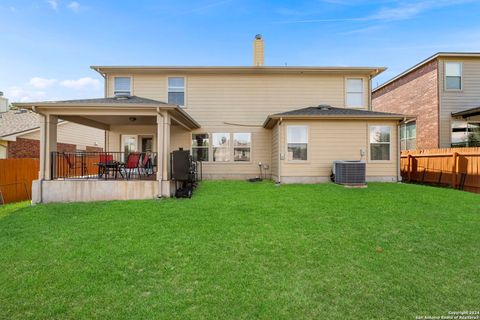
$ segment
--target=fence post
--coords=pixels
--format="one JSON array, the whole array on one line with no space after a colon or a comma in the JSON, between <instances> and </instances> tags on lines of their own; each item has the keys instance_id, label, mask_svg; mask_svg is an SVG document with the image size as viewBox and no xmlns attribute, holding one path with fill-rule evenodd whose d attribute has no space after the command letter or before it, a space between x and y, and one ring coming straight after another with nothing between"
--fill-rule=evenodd
<instances>
[{"instance_id":1,"label":"fence post","mask_svg":"<svg viewBox=\"0 0 480 320\"><path fill-rule=\"evenodd\" d=\"M456 175L457 167L457 160L458 154L457 152L453 152L452 159L452 188L456 188L456 179L457 173Z\"/></svg>"},{"instance_id":2,"label":"fence post","mask_svg":"<svg viewBox=\"0 0 480 320\"><path fill-rule=\"evenodd\" d=\"M407 177L409 178L407 178L409 182L411 181L411 177L412 163L412 159L411 159L412 157L410 153L407 156Z\"/></svg>"}]
</instances>

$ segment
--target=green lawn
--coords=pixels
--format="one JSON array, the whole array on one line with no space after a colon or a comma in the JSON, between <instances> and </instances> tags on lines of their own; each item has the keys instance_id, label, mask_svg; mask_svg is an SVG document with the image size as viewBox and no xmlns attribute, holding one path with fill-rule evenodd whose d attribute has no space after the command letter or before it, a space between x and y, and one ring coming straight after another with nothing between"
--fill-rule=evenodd
<instances>
[{"instance_id":1,"label":"green lawn","mask_svg":"<svg viewBox=\"0 0 480 320\"><path fill-rule=\"evenodd\" d=\"M152 318L239 319L413 319L420 315L447 315L448 311L480 310L480 195L453 190L414 185L371 183L367 189L347 189L334 184L276 186L271 183L223 182L203 182L192 199L39 205L25 208L8 206L0 210L0 319L48 318L77 319L148 319Z\"/></svg>"}]
</instances>

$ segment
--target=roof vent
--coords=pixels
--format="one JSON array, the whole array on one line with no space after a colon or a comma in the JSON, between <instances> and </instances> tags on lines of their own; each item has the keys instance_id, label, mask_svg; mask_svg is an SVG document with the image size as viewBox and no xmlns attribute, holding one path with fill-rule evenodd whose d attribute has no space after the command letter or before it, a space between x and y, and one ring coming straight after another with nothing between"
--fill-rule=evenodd
<instances>
[{"instance_id":1,"label":"roof vent","mask_svg":"<svg viewBox=\"0 0 480 320\"><path fill-rule=\"evenodd\" d=\"M327 111L331 109L331 106L329 105L318 105L317 109L324 111Z\"/></svg>"},{"instance_id":2,"label":"roof vent","mask_svg":"<svg viewBox=\"0 0 480 320\"><path fill-rule=\"evenodd\" d=\"M118 94L117 92L117 95L115 97L116 100L127 100L131 98L131 96L127 94Z\"/></svg>"}]
</instances>

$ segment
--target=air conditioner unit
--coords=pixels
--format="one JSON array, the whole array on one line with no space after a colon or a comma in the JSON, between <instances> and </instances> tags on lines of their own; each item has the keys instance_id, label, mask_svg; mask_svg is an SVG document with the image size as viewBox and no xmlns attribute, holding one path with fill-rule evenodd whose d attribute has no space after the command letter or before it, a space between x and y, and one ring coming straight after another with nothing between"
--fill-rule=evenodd
<instances>
[{"instance_id":1,"label":"air conditioner unit","mask_svg":"<svg viewBox=\"0 0 480 320\"><path fill-rule=\"evenodd\" d=\"M364 184L366 183L366 165L365 161L353 161L341 160L337 160L333 162L332 173L332 181L339 184L355 185Z\"/></svg>"}]
</instances>

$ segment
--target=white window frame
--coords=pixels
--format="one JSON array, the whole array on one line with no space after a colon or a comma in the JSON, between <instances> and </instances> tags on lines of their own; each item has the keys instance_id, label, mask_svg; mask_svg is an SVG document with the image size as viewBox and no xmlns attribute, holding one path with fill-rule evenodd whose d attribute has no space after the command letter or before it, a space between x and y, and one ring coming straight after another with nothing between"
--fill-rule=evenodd
<instances>
[{"instance_id":1,"label":"white window frame","mask_svg":"<svg viewBox=\"0 0 480 320\"><path fill-rule=\"evenodd\" d=\"M345 107L348 108L365 108L365 79L361 77L346 77L345 80L345 98L344 96L345 102ZM362 91L360 92L349 92L348 84L348 80L361 80L362 82ZM362 101L361 105L348 105L348 96L350 93L355 94L361 93L362 97Z\"/></svg>"},{"instance_id":2,"label":"white window frame","mask_svg":"<svg viewBox=\"0 0 480 320\"><path fill-rule=\"evenodd\" d=\"M211 152L211 148L213 150L211 147L212 137L212 133L204 132L194 132L196 133L191 133L190 137L191 145L191 154L193 157L193 150L194 148L199 149L207 149L207 154L208 160L206 161L201 161L204 163L210 163L212 158ZM193 146L193 135L207 135L208 145L207 147L203 147Z\"/></svg>"},{"instance_id":3,"label":"white window frame","mask_svg":"<svg viewBox=\"0 0 480 320\"><path fill-rule=\"evenodd\" d=\"M402 123L400 126L400 145L401 151L410 150L408 149L403 149L402 146L402 142L405 141L405 146L407 146L407 141L410 139L415 139L415 146L416 144L416 133L417 125L416 121L409 121L411 122ZM415 136L413 137L407 137L407 126L412 124L413 122L415 125ZM403 137L404 133L406 135Z\"/></svg>"},{"instance_id":4,"label":"white window frame","mask_svg":"<svg viewBox=\"0 0 480 320\"><path fill-rule=\"evenodd\" d=\"M443 78L444 84L444 90L447 91L455 92L459 92L463 91L463 85L464 87L463 78L463 62L455 61L445 61L444 64L444 80ZM447 64L449 64L450 63L455 64L459 64L460 68L460 87L459 89L455 89L447 88Z\"/></svg>"},{"instance_id":5,"label":"white window frame","mask_svg":"<svg viewBox=\"0 0 480 320\"><path fill-rule=\"evenodd\" d=\"M233 151L232 147L233 143L232 138L232 134L227 132L215 132L211 133L211 150L212 155L211 160L212 163L232 163L233 161L232 156L233 158ZM229 143L228 147L215 147L214 144L214 135L217 134L223 134L229 137ZM214 152L215 148L229 149L228 150L228 155L229 159L226 161L215 161L214 156Z\"/></svg>"},{"instance_id":6,"label":"white window frame","mask_svg":"<svg viewBox=\"0 0 480 320\"><path fill-rule=\"evenodd\" d=\"M172 78L183 78L184 80L184 85L183 89L184 97L184 105L179 105L179 107L184 108L188 107L187 106L187 78L186 76L178 75L168 75L166 78L166 100L168 104L168 96L171 91L170 92L169 79Z\"/></svg>"},{"instance_id":7,"label":"white window frame","mask_svg":"<svg viewBox=\"0 0 480 320\"><path fill-rule=\"evenodd\" d=\"M250 132L236 132L232 133L231 142L232 140L232 158L233 162L238 164L247 163L252 163L253 159L253 134ZM243 161L235 160L235 149L238 148L246 149L246 147L235 147L235 134L249 134L250 138L250 146L248 147L249 149L250 157L248 161Z\"/></svg>"},{"instance_id":8,"label":"white window frame","mask_svg":"<svg viewBox=\"0 0 480 320\"><path fill-rule=\"evenodd\" d=\"M300 124L292 124L286 126L285 145L285 152L286 150L285 157L285 161L288 163L297 163L304 164L309 162L310 160L310 129L308 125ZM306 142L307 146L307 157L305 160L299 159L294 159L290 160L288 154L288 147L289 143L288 138L288 131L290 127L305 127L307 136Z\"/></svg>"},{"instance_id":9,"label":"white window frame","mask_svg":"<svg viewBox=\"0 0 480 320\"><path fill-rule=\"evenodd\" d=\"M394 138L393 140L394 129L392 125L383 124L379 123L380 124L369 124L368 127L367 137L368 149L368 162L371 163L392 163L393 161L392 157L393 153L393 146ZM389 146L389 160L372 160L371 146L370 137L371 128L374 127L380 127L388 127L390 130L390 141L388 142ZM387 142L378 142L378 144L387 144Z\"/></svg>"},{"instance_id":10,"label":"white window frame","mask_svg":"<svg viewBox=\"0 0 480 320\"><path fill-rule=\"evenodd\" d=\"M131 76L123 76L119 75L113 77L113 94L115 97L129 95L129 96L133 95L133 77ZM116 79L118 78L126 78L130 79L130 87L128 91L124 90L116 90Z\"/></svg>"}]
</instances>

